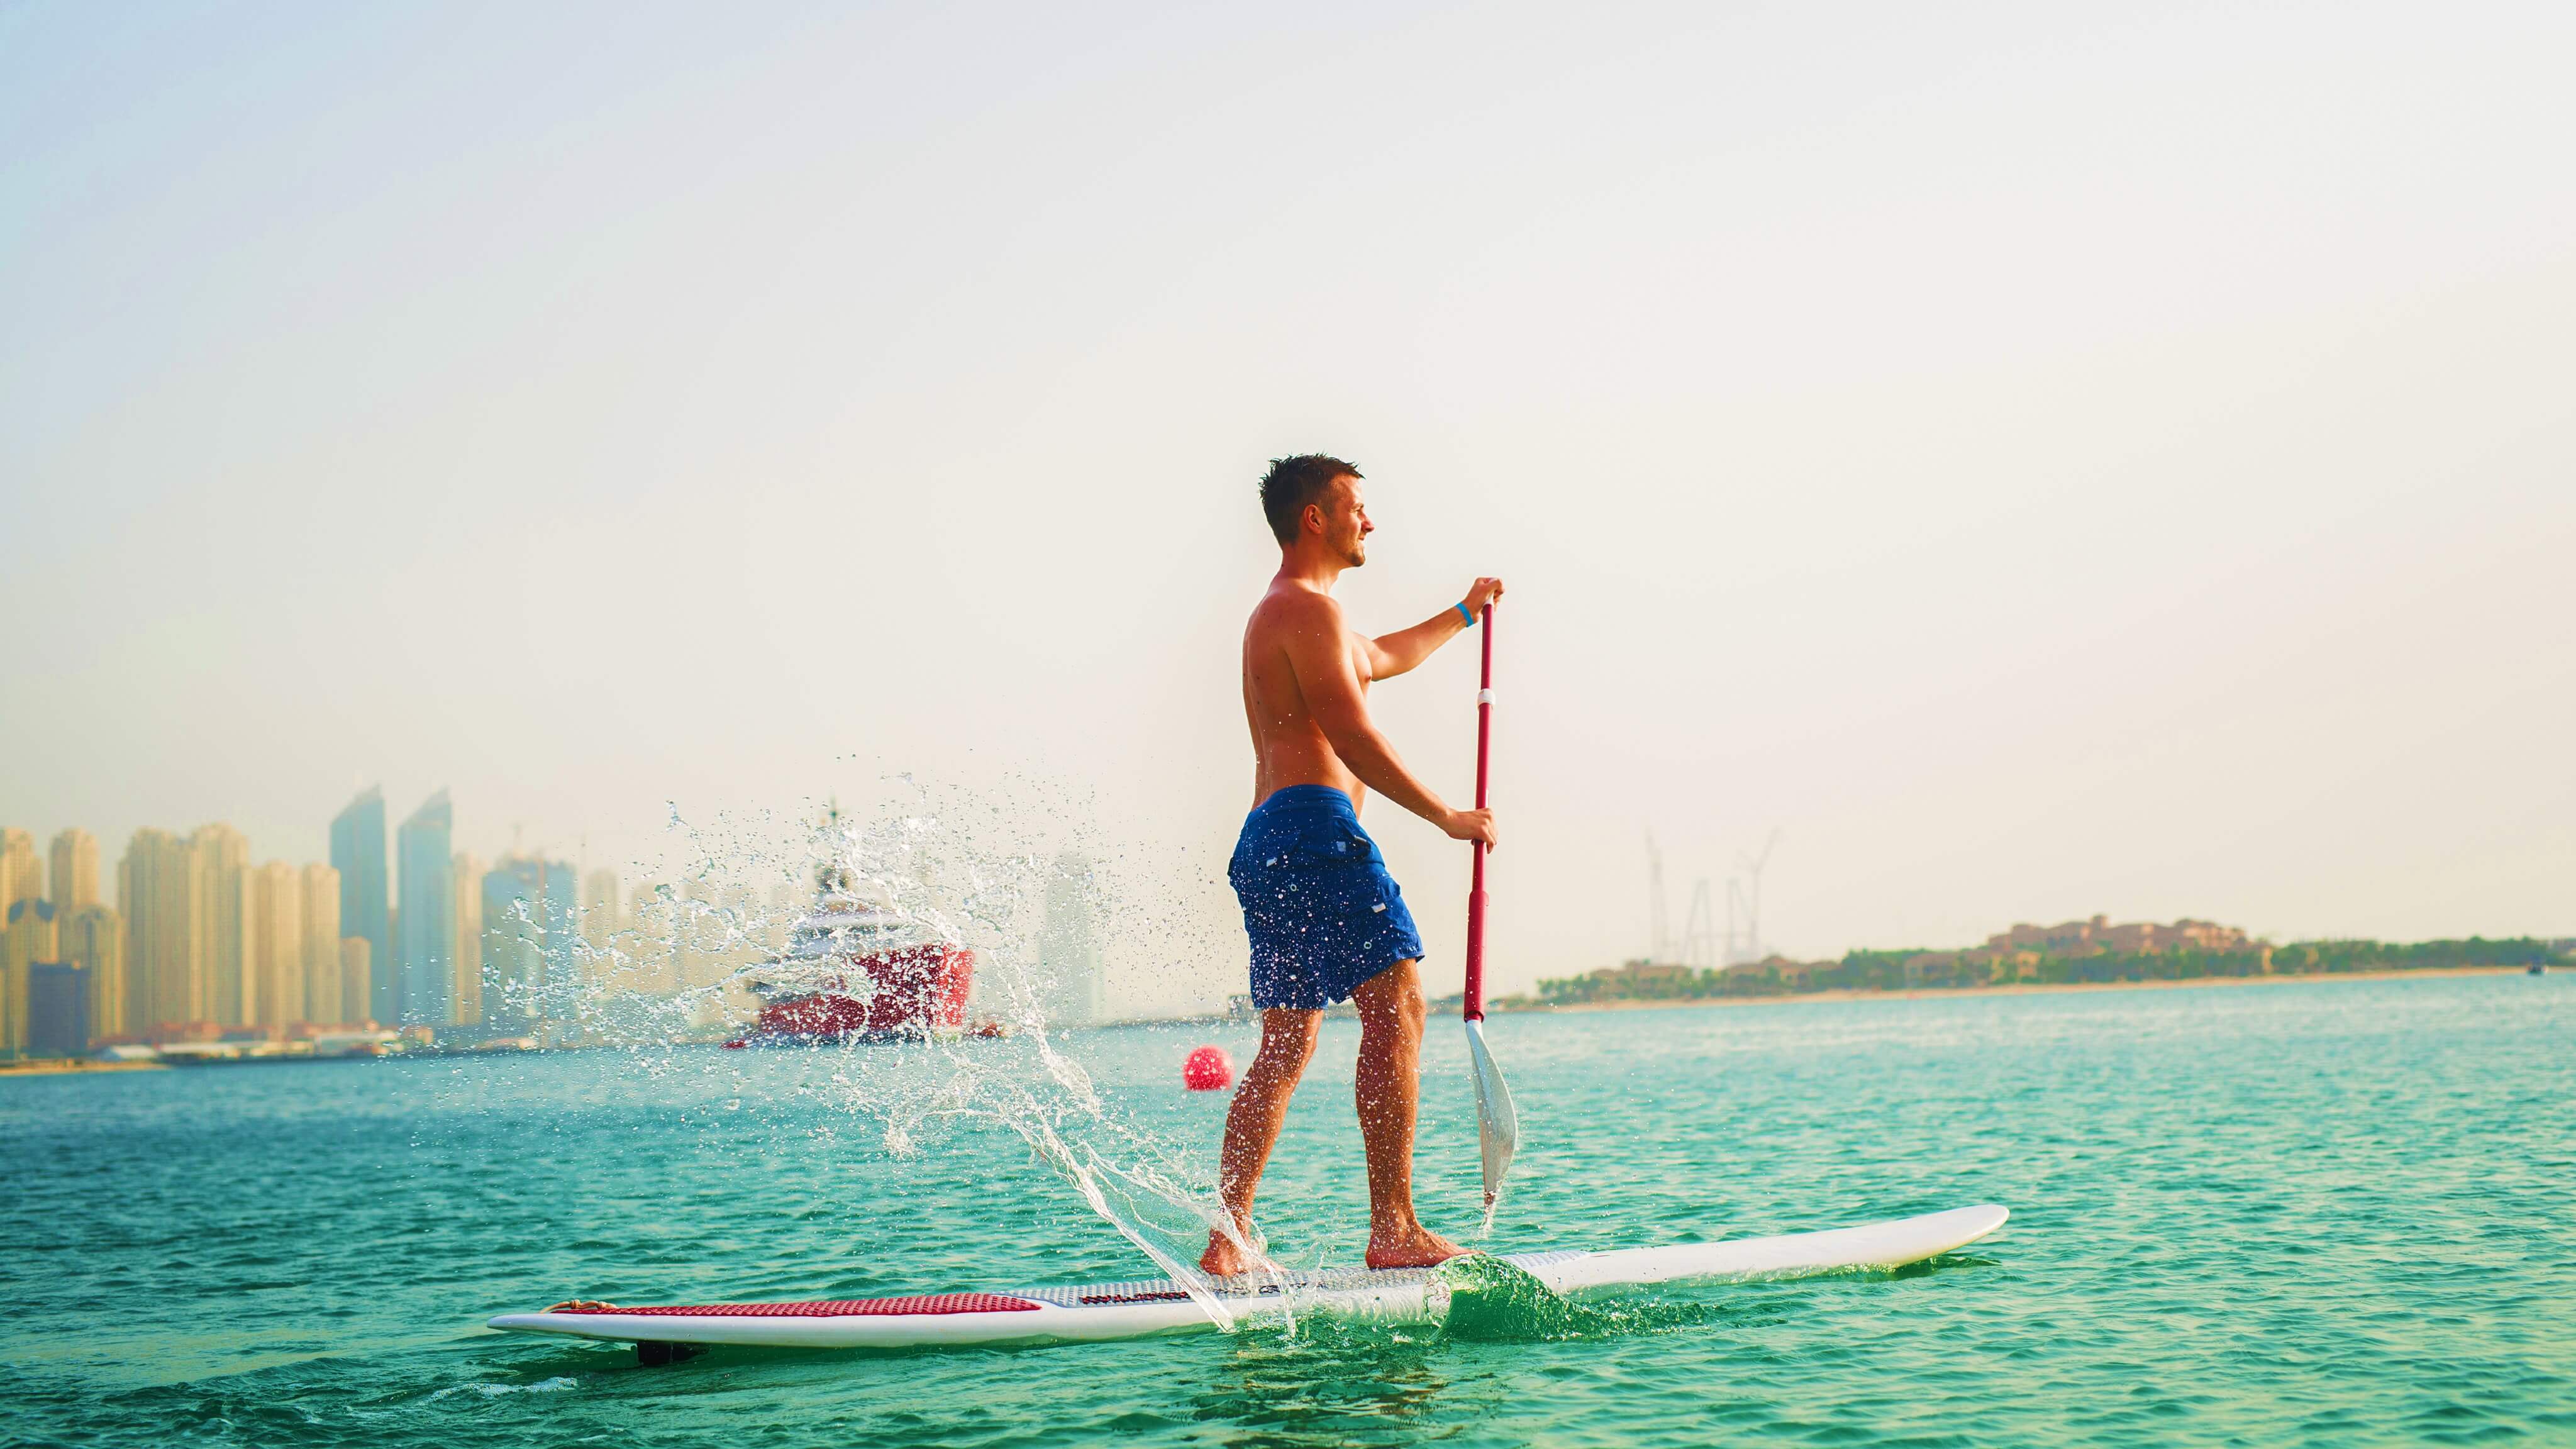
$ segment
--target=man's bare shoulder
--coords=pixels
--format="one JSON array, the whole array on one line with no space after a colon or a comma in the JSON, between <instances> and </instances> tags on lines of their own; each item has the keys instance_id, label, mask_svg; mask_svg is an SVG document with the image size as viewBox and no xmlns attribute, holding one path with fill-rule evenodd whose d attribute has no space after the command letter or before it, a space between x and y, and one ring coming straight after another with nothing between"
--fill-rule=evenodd
<instances>
[{"instance_id":1,"label":"man's bare shoulder","mask_svg":"<svg viewBox=\"0 0 2576 1449\"><path fill-rule=\"evenodd\" d=\"M1338 638L1344 631L1340 606L1330 595L1311 589L1279 585L1271 589L1253 609L1247 631L1255 637L1275 638L1284 643L1294 636L1318 635Z\"/></svg>"}]
</instances>

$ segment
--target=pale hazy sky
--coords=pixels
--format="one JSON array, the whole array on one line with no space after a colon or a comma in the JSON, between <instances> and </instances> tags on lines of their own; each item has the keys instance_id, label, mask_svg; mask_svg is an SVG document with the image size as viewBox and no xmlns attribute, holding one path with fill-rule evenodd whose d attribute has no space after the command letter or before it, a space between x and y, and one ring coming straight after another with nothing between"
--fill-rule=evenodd
<instances>
[{"instance_id":1,"label":"pale hazy sky","mask_svg":"<svg viewBox=\"0 0 2576 1449\"><path fill-rule=\"evenodd\" d=\"M0 824L93 829L110 864L135 826L235 822L262 857L321 858L332 811L378 779L396 818L447 785L467 848L524 840L605 862L667 853L670 819L794 813L905 771L1034 803L1088 799L1097 836L1190 861L1170 888L1234 941L1220 869L1250 783L1234 666L1240 618L1275 562L1250 490L1267 457L1322 448L1360 461L1381 532L1343 594L1363 626L1402 626L1500 572L1496 972L1507 989L1642 948L1645 831L1664 842L1675 902L1779 827L1765 924L1791 953L1972 941L2015 920L2207 916L2285 937L2576 931L2576 10L2563 6L1289 6L1281 7L14 6L0 10L0 572L12 647L0 688ZM1463 648L1379 692L1398 746L1453 798L1468 792L1473 658ZM1465 852L1383 808L1370 815L1430 937L1434 986L1454 985ZM1131 999L1240 990L1231 946L1203 974L1122 982Z\"/></svg>"}]
</instances>

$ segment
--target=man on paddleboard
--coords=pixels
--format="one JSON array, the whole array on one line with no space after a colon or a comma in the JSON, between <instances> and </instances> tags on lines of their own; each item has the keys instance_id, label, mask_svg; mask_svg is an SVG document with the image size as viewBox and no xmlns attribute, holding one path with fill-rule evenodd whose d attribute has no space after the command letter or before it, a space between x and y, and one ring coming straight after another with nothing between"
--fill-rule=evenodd
<instances>
[{"instance_id":1,"label":"man on paddleboard","mask_svg":"<svg viewBox=\"0 0 2576 1449\"><path fill-rule=\"evenodd\" d=\"M1229 1107L1221 1156L1219 1189L1236 1231L1212 1230L1200 1267L1227 1276L1256 1267L1251 1213L1254 1195L1292 1094L1315 1047L1324 1007L1349 997L1362 1021L1355 1096L1367 1163L1371 1221L1366 1260L1371 1268L1427 1266L1465 1251L1418 1223L1410 1192L1424 1008L1417 972L1422 945L1399 889L1357 816L1369 787L1460 841L1496 841L1491 811L1453 809L1409 771L1370 719L1365 696L1370 683L1409 671L1473 622L1504 589L1496 578L1478 578L1462 600L1420 624L1373 640L1349 629L1331 592L1343 570L1365 564L1369 522L1358 469L1333 457L1304 455L1274 461L1260 488L1263 511L1282 549L1281 566L1250 616L1243 643L1243 695L1256 757L1254 801L1228 868L1251 941L1251 996L1262 1015L1262 1042Z\"/></svg>"}]
</instances>

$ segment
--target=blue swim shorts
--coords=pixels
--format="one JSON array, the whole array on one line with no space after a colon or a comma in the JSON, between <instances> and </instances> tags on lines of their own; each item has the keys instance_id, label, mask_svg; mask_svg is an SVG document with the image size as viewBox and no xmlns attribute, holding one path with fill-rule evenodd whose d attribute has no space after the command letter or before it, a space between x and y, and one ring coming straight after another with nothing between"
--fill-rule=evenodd
<instances>
[{"instance_id":1,"label":"blue swim shorts","mask_svg":"<svg viewBox=\"0 0 2576 1449\"><path fill-rule=\"evenodd\" d=\"M1320 1009L1350 996L1356 987L1400 960L1419 959L1424 951L1417 929L1378 848L1360 825L1350 796L1328 785L1285 786L1264 799L1246 819L1227 873L1244 911L1251 946L1250 991L1256 1008Z\"/></svg>"}]
</instances>

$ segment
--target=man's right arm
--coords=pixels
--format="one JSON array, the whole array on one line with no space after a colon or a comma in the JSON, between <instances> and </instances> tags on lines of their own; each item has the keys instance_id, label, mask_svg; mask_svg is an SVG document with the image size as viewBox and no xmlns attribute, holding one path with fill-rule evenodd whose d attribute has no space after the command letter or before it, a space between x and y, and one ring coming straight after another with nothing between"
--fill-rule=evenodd
<instances>
[{"instance_id":1,"label":"man's right arm","mask_svg":"<svg viewBox=\"0 0 2576 1449\"><path fill-rule=\"evenodd\" d=\"M1492 846L1495 839L1490 810L1452 810L1436 793L1412 775L1370 717L1353 662L1350 639L1337 604L1327 596L1311 595L1290 601L1282 620L1285 651L1310 714L1341 761L1362 783L1459 840L1479 839Z\"/></svg>"}]
</instances>

